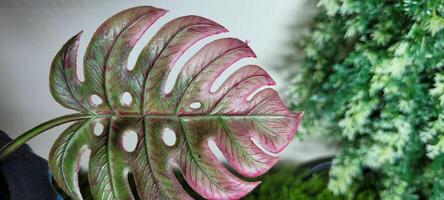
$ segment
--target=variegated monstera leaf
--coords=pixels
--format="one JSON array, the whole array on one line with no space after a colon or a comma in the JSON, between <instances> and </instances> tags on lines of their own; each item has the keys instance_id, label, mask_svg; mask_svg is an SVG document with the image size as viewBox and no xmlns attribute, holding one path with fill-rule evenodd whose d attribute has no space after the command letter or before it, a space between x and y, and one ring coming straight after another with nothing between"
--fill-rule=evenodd
<instances>
[{"instance_id":1,"label":"variegated monstera leaf","mask_svg":"<svg viewBox=\"0 0 444 200\"><path fill-rule=\"evenodd\" d=\"M84 119L76 122L61 135L53 147L50 156L50 167L57 183L72 199L82 199L77 179L79 157L86 148L91 151L89 163L88 176L94 198L98 200L149 199L192 199L178 180L178 176L182 176L190 187L204 199L240 199L257 186L259 182L247 182L229 172L210 149L209 142L213 141L221 151L230 166L241 176L256 177L270 169L279 159L268 152L278 153L289 143L297 129L301 115L287 110L276 91L270 88L259 90L265 86L274 85L274 81L262 68L252 65L244 66L235 72L215 91L211 90L212 85L225 69L240 59L256 56L246 43L234 38L219 39L209 43L188 60L182 67L171 92L165 93L166 80L177 59L193 44L206 37L227 31L224 27L210 20L196 16L185 16L170 21L156 33L142 51L134 67L129 71L127 60L130 52L144 32L159 18L165 14L165 10L152 7L135 7L119 13L109 19L98 28L87 48L84 60L85 81L79 81L76 74L76 57L80 33L70 39L57 54L52 65L50 77L51 92L55 99L65 107L79 111L85 115ZM137 134L138 142L133 152L123 147L122 139L129 129ZM174 131L175 140L169 145L163 139L167 129ZM128 179L130 173L134 178L137 194L133 194ZM95 133L94 128L100 123L104 128L103 132Z\"/></svg>"}]
</instances>

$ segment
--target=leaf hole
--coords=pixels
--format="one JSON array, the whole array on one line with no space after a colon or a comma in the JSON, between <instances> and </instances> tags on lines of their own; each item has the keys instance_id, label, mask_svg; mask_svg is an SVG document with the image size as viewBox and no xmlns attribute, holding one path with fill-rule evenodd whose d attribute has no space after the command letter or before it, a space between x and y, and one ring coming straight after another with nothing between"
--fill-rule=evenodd
<instances>
[{"instance_id":1,"label":"leaf hole","mask_svg":"<svg viewBox=\"0 0 444 200\"><path fill-rule=\"evenodd\" d=\"M215 143L214 139L210 139L209 141L208 139L208 147L212 153L220 163L222 163L225 168L230 172L236 176L238 177L242 177L229 163L224 154L220 149L216 142Z\"/></svg>"},{"instance_id":2,"label":"leaf hole","mask_svg":"<svg viewBox=\"0 0 444 200\"><path fill-rule=\"evenodd\" d=\"M136 148L138 143L138 136L136 132L132 130L128 130L123 133L122 142L123 149L128 152L132 152L135 151Z\"/></svg>"},{"instance_id":3,"label":"leaf hole","mask_svg":"<svg viewBox=\"0 0 444 200\"><path fill-rule=\"evenodd\" d=\"M164 91L167 95L168 94L172 91L177 81L179 74L185 72L183 71L182 70L185 65L199 50L212 41L216 39L223 38L224 34L226 35L229 33L220 33L218 34L209 36L202 39L198 41L190 47L178 58L167 77L167 79L165 83Z\"/></svg>"},{"instance_id":4,"label":"leaf hole","mask_svg":"<svg viewBox=\"0 0 444 200\"><path fill-rule=\"evenodd\" d=\"M210 149L210 150L218 160L222 163L228 163L225 157L222 152L218 147L215 141L211 140L208 141L208 146Z\"/></svg>"},{"instance_id":5,"label":"leaf hole","mask_svg":"<svg viewBox=\"0 0 444 200\"><path fill-rule=\"evenodd\" d=\"M96 107L102 104L103 102L103 100L97 95L95 94L90 96L90 101L93 106Z\"/></svg>"},{"instance_id":6,"label":"leaf hole","mask_svg":"<svg viewBox=\"0 0 444 200\"><path fill-rule=\"evenodd\" d=\"M88 171L89 167L89 162L91 153L90 149L86 148L83 149L78 162L79 162L79 168L78 170Z\"/></svg>"},{"instance_id":7,"label":"leaf hole","mask_svg":"<svg viewBox=\"0 0 444 200\"><path fill-rule=\"evenodd\" d=\"M128 183L129 183L132 195L134 199L135 200L141 200L139 196L138 197L138 193L136 185L136 180L133 173L129 172L129 171L127 168L125 174L127 174Z\"/></svg>"},{"instance_id":8,"label":"leaf hole","mask_svg":"<svg viewBox=\"0 0 444 200\"><path fill-rule=\"evenodd\" d=\"M174 146L176 143L176 133L172 130L168 128L165 128L162 135L163 142L168 146Z\"/></svg>"},{"instance_id":9,"label":"leaf hole","mask_svg":"<svg viewBox=\"0 0 444 200\"><path fill-rule=\"evenodd\" d=\"M104 125L100 122L96 122L94 126L93 131L94 135L99 136L103 133L104 129Z\"/></svg>"},{"instance_id":10,"label":"leaf hole","mask_svg":"<svg viewBox=\"0 0 444 200\"><path fill-rule=\"evenodd\" d=\"M134 69L138 59L142 56L146 56L146 54L142 55L142 51L144 48L150 41L161 27L172 19L174 19L170 16L166 15L162 17L161 17L145 31L131 51L128 57L126 69L130 71Z\"/></svg>"},{"instance_id":11,"label":"leaf hole","mask_svg":"<svg viewBox=\"0 0 444 200\"><path fill-rule=\"evenodd\" d=\"M201 108L202 104L199 102L194 102L190 104L189 107L191 109L196 110L200 108Z\"/></svg>"},{"instance_id":12,"label":"leaf hole","mask_svg":"<svg viewBox=\"0 0 444 200\"><path fill-rule=\"evenodd\" d=\"M136 59L132 58L136 56L132 56L128 58L128 62L127 62L128 64L126 68L129 72L130 71L134 69L136 61ZM130 63L132 64L129 64Z\"/></svg>"},{"instance_id":13,"label":"leaf hole","mask_svg":"<svg viewBox=\"0 0 444 200\"><path fill-rule=\"evenodd\" d=\"M181 171L179 167L175 166L173 169L173 173L177 180L182 186L187 193L193 198L191 199L196 199L198 200L205 199L201 196L195 191L192 188L188 183Z\"/></svg>"},{"instance_id":14,"label":"leaf hole","mask_svg":"<svg viewBox=\"0 0 444 200\"><path fill-rule=\"evenodd\" d=\"M258 93L266 89L273 89L274 87L275 86L271 86L267 85L268 86L263 86L259 88L249 95L246 100L249 101Z\"/></svg>"},{"instance_id":15,"label":"leaf hole","mask_svg":"<svg viewBox=\"0 0 444 200\"><path fill-rule=\"evenodd\" d=\"M258 140L255 138L251 138L252 142L262 151L266 154L267 154L273 157L277 157L279 156L275 153L271 152L264 147L264 146L260 144L259 140Z\"/></svg>"},{"instance_id":16,"label":"leaf hole","mask_svg":"<svg viewBox=\"0 0 444 200\"><path fill-rule=\"evenodd\" d=\"M124 106L129 106L132 102L132 97L130 93L128 92L124 92L121 97L120 100L121 105Z\"/></svg>"},{"instance_id":17,"label":"leaf hole","mask_svg":"<svg viewBox=\"0 0 444 200\"><path fill-rule=\"evenodd\" d=\"M210 88L210 92L212 93L216 92L231 75L238 70L246 65L253 64L257 63L257 59L253 58L241 58L243 59L239 60L226 69L215 79Z\"/></svg>"}]
</instances>

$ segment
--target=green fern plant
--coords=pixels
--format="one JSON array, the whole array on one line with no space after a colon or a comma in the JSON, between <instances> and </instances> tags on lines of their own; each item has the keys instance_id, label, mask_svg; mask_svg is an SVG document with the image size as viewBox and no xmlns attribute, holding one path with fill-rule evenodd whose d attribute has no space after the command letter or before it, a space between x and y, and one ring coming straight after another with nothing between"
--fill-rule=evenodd
<instances>
[{"instance_id":1,"label":"green fern plant","mask_svg":"<svg viewBox=\"0 0 444 200\"><path fill-rule=\"evenodd\" d=\"M341 149L335 160L330 176L329 188L336 194L344 194L350 192L353 185L363 180L363 169L370 168L381 174L381 178L372 184L384 186L379 196L384 199L442 199L444 188L443 179L444 160L443 113L443 72L444 44L443 23L444 9L443 2L439 0L370 1L344 0L322 0L317 3L321 9L309 34L301 45L305 58L298 70L292 90L295 98L293 109L302 109L306 111L303 124L304 133L321 133L338 142Z\"/></svg>"}]
</instances>

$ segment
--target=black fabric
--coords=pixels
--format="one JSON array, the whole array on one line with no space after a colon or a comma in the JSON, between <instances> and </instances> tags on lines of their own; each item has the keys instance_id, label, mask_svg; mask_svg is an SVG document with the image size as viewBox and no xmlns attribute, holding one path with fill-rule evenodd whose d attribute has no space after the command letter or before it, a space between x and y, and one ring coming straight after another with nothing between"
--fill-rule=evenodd
<instances>
[{"instance_id":1,"label":"black fabric","mask_svg":"<svg viewBox=\"0 0 444 200\"><path fill-rule=\"evenodd\" d=\"M24 145L0 162L0 200L55 200L57 196L49 181L49 168L46 160L34 154L28 145ZM0 148L11 140L6 133L0 131Z\"/></svg>"}]
</instances>

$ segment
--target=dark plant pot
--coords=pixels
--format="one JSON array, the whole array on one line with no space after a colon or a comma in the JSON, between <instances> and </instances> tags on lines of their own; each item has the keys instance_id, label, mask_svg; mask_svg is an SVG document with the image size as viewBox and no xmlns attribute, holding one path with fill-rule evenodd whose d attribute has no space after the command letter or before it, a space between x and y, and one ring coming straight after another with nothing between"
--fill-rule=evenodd
<instances>
[{"instance_id":1,"label":"dark plant pot","mask_svg":"<svg viewBox=\"0 0 444 200\"><path fill-rule=\"evenodd\" d=\"M46 160L34 154L28 145L24 145L5 159L6 160L0 161L0 199L5 200L53 200L57 199L57 195L50 182L48 165ZM5 133L0 130L0 147L1 147L8 143L12 139Z\"/></svg>"},{"instance_id":2,"label":"dark plant pot","mask_svg":"<svg viewBox=\"0 0 444 200\"><path fill-rule=\"evenodd\" d=\"M299 166L299 170L305 170L307 173L305 177L306 179L312 177L313 175L324 176L328 176L328 173L332 165L332 161L334 157L325 157L323 158L315 159L305 163Z\"/></svg>"}]
</instances>

